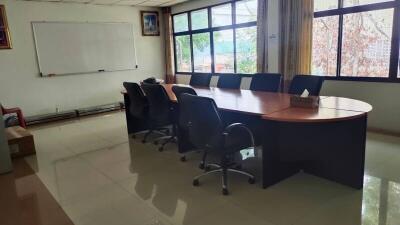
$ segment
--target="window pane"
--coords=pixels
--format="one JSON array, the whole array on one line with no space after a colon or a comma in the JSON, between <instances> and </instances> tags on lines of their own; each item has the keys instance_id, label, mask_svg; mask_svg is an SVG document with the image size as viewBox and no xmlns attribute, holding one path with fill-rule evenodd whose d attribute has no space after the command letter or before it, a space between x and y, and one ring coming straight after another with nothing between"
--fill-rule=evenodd
<instances>
[{"instance_id":1,"label":"window pane","mask_svg":"<svg viewBox=\"0 0 400 225\"><path fill-rule=\"evenodd\" d=\"M257 31L256 27L249 27L247 28L241 28L236 30L236 46L237 68L237 73L248 73L246 74L256 73L257 68L256 64L257 56L256 49Z\"/></svg>"},{"instance_id":2,"label":"window pane","mask_svg":"<svg viewBox=\"0 0 400 225\"><path fill-rule=\"evenodd\" d=\"M208 28L208 10L206 9L202 9L204 10L200 10L191 12L191 22L192 30L195 30Z\"/></svg>"},{"instance_id":3,"label":"window pane","mask_svg":"<svg viewBox=\"0 0 400 225\"><path fill-rule=\"evenodd\" d=\"M387 2L391 0L345 0L343 1L344 7L349 7L353 6L364 5L376 3Z\"/></svg>"},{"instance_id":4,"label":"window pane","mask_svg":"<svg viewBox=\"0 0 400 225\"><path fill-rule=\"evenodd\" d=\"M174 31L175 33L178 32L188 31L188 18L187 13L182 14L176 15L173 17L174 27Z\"/></svg>"},{"instance_id":5,"label":"window pane","mask_svg":"<svg viewBox=\"0 0 400 225\"><path fill-rule=\"evenodd\" d=\"M332 76L336 76L337 64L337 56L338 36L338 32L339 16L332 16L328 17L316 18L313 21L313 35L312 58L312 75Z\"/></svg>"},{"instance_id":6,"label":"window pane","mask_svg":"<svg viewBox=\"0 0 400 225\"><path fill-rule=\"evenodd\" d=\"M211 63L210 42L210 33L201 33L199 34L193 34L192 38L193 42L193 47L194 67L194 72L211 72Z\"/></svg>"},{"instance_id":7,"label":"window pane","mask_svg":"<svg viewBox=\"0 0 400 225\"><path fill-rule=\"evenodd\" d=\"M214 41L214 56L215 72L220 73L234 73L234 53L233 40L233 30L222 30L224 31L219 31L215 32L213 37Z\"/></svg>"},{"instance_id":8,"label":"window pane","mask_svg":"<svg viewBox=\"0 0 400 225\"><path fill-rule=\"evenodd\" d=\"M236 22L237 24L242 23L257 21L257 1L255 0L242 0L244 1L240 1L236 2Z\"/></svg>"},{"instance_id":9,"label":"window pane","mask_svg":"<svg viewBox=\"0 0 400 225\"><path fill-rule=\"evenodd\" d=\"M341 69L341 76L366 77L388 77L389 72L390 56L391 41L393 14L394 9L386 9L384 10L380 10L344 15L343 35Z\"/></svg>"},{"instance_id":10,"label":"window pane","mask_svg":"<svg viewBox=\"0 0 400 225\"><path fill-rule=\"evenodd\" d=\"M176 54L177 70L179 72L191 72L191 60L190 41L190 37L189 35L186 35L182 36L176 36L176 49L175 47Z\"/></svg>"},{"instance_id":11,"label":"window pane","mask_svg":"<svg viewBox=\"0 0 400 225\"><path fill-rule=\"evenodd\" d=\"M336 9L338 8L338 0L314 0L314 12L323 11L325 10Z\"/></svg>"},{"instance_id":12,"label":"window pane","mask_svg":"<svg viewBox=\"0 0 400 225\"><path fill-rule=\"evenodd\" d=\"M223 5L214 7L211 8L212 14L212 26L215 27L229 25L233 24L232 23L232 11L231 4L227 4Z\"/></svg>"}]
</instances>

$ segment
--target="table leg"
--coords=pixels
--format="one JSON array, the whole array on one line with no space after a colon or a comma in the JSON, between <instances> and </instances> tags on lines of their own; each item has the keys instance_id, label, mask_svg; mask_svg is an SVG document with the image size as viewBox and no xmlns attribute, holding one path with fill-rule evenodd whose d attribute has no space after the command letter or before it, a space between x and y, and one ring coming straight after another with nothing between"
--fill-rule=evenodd
<instances>
[{"instance_id":1,"label":"table leg","mask_svg":"<svg viewBox=\"0 0 400 225\"><path fill-rule=\"evenodd\" d=\"M367 116L344 121L317 123L293 123L269 121L264 121L264 127L265 133L263 143L263 187L268 187L292 175L302 169L307 173L327 179L358 189L363 187L364 164L365 160L366 132Z\"/></svg>"}]
</instances>

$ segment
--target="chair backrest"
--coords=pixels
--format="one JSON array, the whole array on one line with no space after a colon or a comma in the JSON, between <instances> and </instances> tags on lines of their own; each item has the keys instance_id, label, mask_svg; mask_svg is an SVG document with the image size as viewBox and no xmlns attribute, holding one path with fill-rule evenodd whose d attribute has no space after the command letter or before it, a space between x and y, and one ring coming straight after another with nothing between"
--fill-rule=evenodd
<instances>
[{"instance_id":1,"label":"chair backrest","mask_svg":"<svg viewBox=\"0 0 400 225\"><path fill-rule=\"evenodd\" d=\"M147 115L148 105L146 97L145 97L143 92L139 85L137 83L125 82L124 81L123 85L125 88L129 97L129 111L132 116L139 118L143 118Z\"/></svg>"},{"instance_id":2,"label":"chair backrest","mask_svg":"<svg viewBox=\"0 0 400 225\"><path fill-rule=\"evenodd\" d=\"M210 98L197 96L184 93L181 96L180 107L181 113L188 116L188 136L190 141L195 147L200 148L212 148L222 143L222 134L224 127L214 100Z\"/></svg>"},{"instance_id":3,"label":"chair backrest","mask_svg":"<svg viewBox=\"0 0 400 225\"><path fill-rule=\"evenodd\" d=\"M181 95L185 93L193 95L197 95L197 94L194 89L193 89L189 87L177 86L173 86L172 89L173 92L177 98L178 102L178 118L177 120L180 128L183 129L187 130L187 124L189 120L188 115L184 113L181 113L180 104L179 104L181 100Z\"/></svg>"},{"instance_id":4,"label":"chair backrest","mask_svg":"<svg viewBox=\"0 0 400 225\"><path fill-rule=\"evenodd\" d=\"M142 88L148 100L149 108L149 115L151 122L161 125L162 124L166 124L167 122L171 121L171 102L167 93L162 85L156 84L149 84L143 83Z\"/></svg>"},{"instance_id":5,"label":"chair backrest","mask_svg":"<svg viewBox=\"0 0 400 225\"><path fill-rule=\"evenodd\" d=\"M193 95L197 95L196 91L192 88L190 87L178 86L174 85L172 88L172 90L176 97L178 101L178 104L180 99L181 94L186 93Z\"/></svg>"},{"instance_id":6,"label":"chair backrest","mask_svg":"<svg viewBox=\"0 0 400 225\"><path fill-rule=\"evenodd\" d=\"M234 74L230 75L220 75L218 81L217 87L220 88L237 89L239 89L241 84L241 79L240 75Z\"/></svg>"},{"instance_id":7,"label":"chair backrest","mask_svg":"<svg viewBox=\"0 0 400 225\"><path fill-rule=\"evenodd\" d=\"M319 96L324 80L324 77L319 76L307 75L296 75L293 79L290 85L289 92L289 94L297 95L301 95L304 91L306 89L309 91L310 95L315 96Z\"/></svg>"},{"instance_id":8,"label":"chair backrest","mask_svg":"<svg viewBox=\"0 0 400 225\"><path fill-rule=\"evenodd\" d=\"M191 74L190 85L193 86L200 86L209 87L210 85L212 75L210 74L193 74L192 76Z\"/></svg>"},{"instance_id":9,"label":"chair backrest","mask_svg":"<svg viewBox=\"0 0 400 225\"><path fill-rule=\"evenodd\" d=\"M250 86L250 90L255 91L277 92L279 91L281 83L282 78L282 74L269 73L265 73L267 74L254 74L252 77L251 85Z\"/></svg>"}]
</instances>

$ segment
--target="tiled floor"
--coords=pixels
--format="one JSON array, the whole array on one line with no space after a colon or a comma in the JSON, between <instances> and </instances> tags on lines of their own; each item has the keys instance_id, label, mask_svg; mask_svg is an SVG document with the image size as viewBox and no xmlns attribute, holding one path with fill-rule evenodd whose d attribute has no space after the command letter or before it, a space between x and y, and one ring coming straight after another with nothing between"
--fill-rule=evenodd
<instances>
[{"instance_id":1,"label":"tiled floor","mask_svg":"<svg viewBox=\"0 0 400 225\"><path fill-rule=\"evenodd\" d=\"M137 141L128 140L123 112L110 114L33 128L37 150L37 155L25 159L34 169L41 180L59 203L75 225L154 225L158 224L197 225L227 224L232 225L315 225L391 225L400 224L400 138L368 133L365 185L364 190L356 190L306 174L298 174L268 189L262 189L259 183L250 186L241 176L230 176L231 196L222 196L220 192L220 176L206 177L199 188L191 185L192 177L202 172L198 169L199 154L194 154L184 163L179 161L179 156L176 152L176 146L170 146L161 154L153 144L143 144Z\"/></svg>"}]
</instances>

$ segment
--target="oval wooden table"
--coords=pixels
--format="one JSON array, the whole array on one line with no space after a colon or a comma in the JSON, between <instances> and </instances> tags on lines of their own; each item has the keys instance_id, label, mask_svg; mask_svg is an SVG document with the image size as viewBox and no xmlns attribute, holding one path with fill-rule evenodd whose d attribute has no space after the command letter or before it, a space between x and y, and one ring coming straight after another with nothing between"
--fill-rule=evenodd
<instances>
[{"instance_id":1,"label":"oval wooden table","mask_svg":"<svg viewBox=\"0 0 400 225\"><path fill-rule=\"evenodd\" d=\"M367 103L357 100L337 97L321 96L319 108L315 109L310 109L290 107L290 94L252 91L248 90L224 89L212 87L193 87L198 95L213 98L227 123L240 122L247 124L255 134L256 142L262 145L262 184L264 188L272 185L302 170L308 173L359 189L363 186L364 165L367 121L368 112L372 111L372 106ZM129 97L124 93L125 99L128 128L129 133L145 130L147 126L129 115ZM191 150L191 145L187 141L185 134L180 134L179 151L183 153ZM164 83L164 87L172 102L177 102L176 97L172 91L172 85Z\"/></svg>"}]
</instances>

